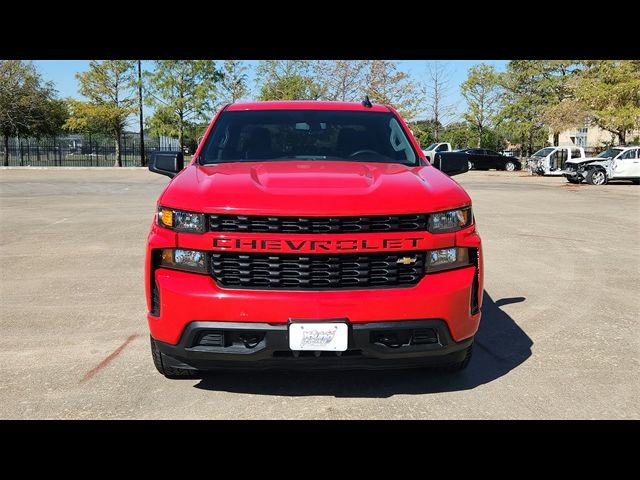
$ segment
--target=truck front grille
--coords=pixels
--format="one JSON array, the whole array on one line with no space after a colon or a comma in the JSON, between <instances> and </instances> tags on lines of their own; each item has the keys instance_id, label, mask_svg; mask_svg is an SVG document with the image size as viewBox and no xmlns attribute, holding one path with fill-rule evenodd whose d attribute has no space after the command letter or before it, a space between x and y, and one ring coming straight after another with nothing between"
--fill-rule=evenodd
<instances>
[{"instance_id":1,"label":"truck front grille","mask_svg":"<svg viewBox=\"0 0 640 480\"><path fill-rule=\"evenodd\" d=\"M236 288L277 289L299 290L310 289L318 290L346 288L355 289L361 288L405 286L417 284L424 275L425 252L396 252L353 254L297 255L278 255L243 253L212 253L211 266L212 275L220 286Z\"/></svg>"},{"instance_id":2,"label":"truck front grille","mask_svg":"<svg viewBox=\"0 0 640 480\"><path fill-rule=\"evenodd\" d=\"M210 214L209 219L209 230L217 232L293 233L345 233L368 232L390 232L423 231L427 229L427 214L421 214L345 217L302 217L280 216L252 216L220 214Z\"/></svg>"}]
</instances>

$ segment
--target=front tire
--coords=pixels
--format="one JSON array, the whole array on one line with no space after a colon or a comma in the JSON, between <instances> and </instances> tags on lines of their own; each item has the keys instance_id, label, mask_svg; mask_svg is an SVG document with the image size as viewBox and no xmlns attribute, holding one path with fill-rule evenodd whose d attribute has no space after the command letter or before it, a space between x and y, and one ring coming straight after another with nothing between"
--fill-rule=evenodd
<instances>
[{"instance_id":1,"label":"front tire","mask_svg":"<svg viewBox=\"0 0 640 480\"><path fill-rule=\"evenodd\" d=\"M599 169L592 169L587 173L586 178L587 183L591 185L596 185L598 186L607 184L607 179L606 174L603 170Z\"/></svg>"},{"instance_id":2,"label":"front tire","mask_svg":"<svg viewBox=\"0 0 640 480\"><path fill-rule=\"evenodd\" d=\"M159 373L170 379L177 379L181 378L185 379L194 378L198 378L198 371L190 369L177 368L166 365L163 361L162 354L158 348L154 339L150 336L151 349L154 365Z\"/></svg>"},{"instance_id":3,"label":"front tire","mask_svg":"<svg viewBox=\"0 0 640 480\"><path fill-rule=\"evenodd\" d=\"M473 163L470 161L468 161L468 170L472 170L473 168Z\"/></svg>"},{"instance_id":4,"label":"front tire","mask_svg":"<svg viewBox=\"0 0 640 480\"><path fill-rule=\"evenodd\" d=\"M511 172L515 171L516 167L515 163L511 161L507 161L505 164L504 169L507 171Z\"/></svg>"}]
</instances>

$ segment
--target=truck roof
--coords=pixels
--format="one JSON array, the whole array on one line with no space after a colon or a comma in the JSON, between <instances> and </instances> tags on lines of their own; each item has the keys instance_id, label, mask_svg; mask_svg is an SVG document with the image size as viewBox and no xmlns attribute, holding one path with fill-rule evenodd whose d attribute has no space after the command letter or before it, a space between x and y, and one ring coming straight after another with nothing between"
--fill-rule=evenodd
<instances>
[{"instance_id":1,"label":"truck roof","mask_svg":"<svg viewBox=\"0 0 640 480\"><path fill-rule=\"evenodd\" d=\"M337 110L362 111L389 112L389 108L384 105L377 105L375 104L371 107L365 107L362 103L354 102L313 101L303 100L297 100L295 101L273 101L251 102L235 103L228 106L226 110L231 111L264 110Z\"/></svg>"}]
</instances>

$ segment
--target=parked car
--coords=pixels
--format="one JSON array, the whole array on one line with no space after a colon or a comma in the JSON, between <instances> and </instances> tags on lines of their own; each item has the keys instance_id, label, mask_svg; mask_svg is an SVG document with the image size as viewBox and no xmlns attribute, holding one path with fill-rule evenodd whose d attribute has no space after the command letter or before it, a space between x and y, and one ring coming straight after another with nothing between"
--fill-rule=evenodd
<instances>
[{"instance_id":1,"label":"parked car","mask_svg":"<svg viewBox=\"0 0 640 480\"><path fill-rule=\"evenodd\" d=\"M528 162L532 174L541 175L563 175L565 168L565 163L569 161L574 161L578 159L586 159L583 147L569 146L557 146L555 147L546 147L537 151L530 157Z\"/></svg>"},{"instance_id":2,"label":"parked car","mask_svg":"<svg viewBox=\"0 0 640 480\"><path fill-rule=\"evenodd\" d=\"M572 183L581 183L584 179L591 185L603 185L612 180L630 180L636 184L640 184L640 147L636 146L630 147L621 146L608 149L595 157L575 159L566 162L563 174L568 181Z\"/></svg>"},{"instance_id":3,"label":"parked car","mask_svg":"<svg viewBox=\"0 0 640 480\"><path fill-rule=\"evenodd\" d=\"M475 148L473 149L465 149L457 151L439 153L446 157L463 156L467 161L469 170L473 169L480 170L496 169L499 170L513 171L522 169L520 159L516 157L503 155L495 151L486 149Z\"/></svg>"},{"instance_id":4,"label":"parked car","mask_svg":"<svg viewBox=\"0 0 640 480\"><path fill-rule=\"evenodd\" d=\"M369 103L318 102L271 102L237 103L220 109L186 169L182 152L152 152L149 169L173 178L160 196L148 239L144 276L152 357L157 370L168 377L186 377L203 370L234 368L365 368L440 365L450 371L466 368L480 320L483 294L483 254L469 195L449 176L467 171L467 164L459 159L430 164L399 114L391 107Z\"/></svg>"},{"instance_id":5,"label":"parked car","mask_svg":"<svg viewBox=\"0 0 640 480\"><path fill-rule=\"evenodd\" d=\"M433 162L435 153L448 151L452 151L451 144L446 142L441 142L439 143L434 143L426 147L423 152L430 162Z\"/></svg>"}]
</instances>

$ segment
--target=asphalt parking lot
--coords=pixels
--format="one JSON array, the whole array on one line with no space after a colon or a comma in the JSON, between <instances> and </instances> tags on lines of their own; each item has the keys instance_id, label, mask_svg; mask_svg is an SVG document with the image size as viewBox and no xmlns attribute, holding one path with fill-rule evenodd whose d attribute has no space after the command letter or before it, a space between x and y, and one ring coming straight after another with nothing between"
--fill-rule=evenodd
<instances>
[{"instance_id":1,"label":"asphalt parking lot","mask_svg":"<svg viewBox=\"0 0 640 480\"><path fill-rule=\"evenodd\" d=\"M591 418L640 419L640 187L623 183L602 186L570 185L560 178L529 177L525 172L470 172L456 178L471 195L485 250L485 294L483 314L474 357L468 370L456 376L420 371L273 373L215 373L198 380L167 380L154 370L149 349L143 279L144 246L157 197L168 180L143 169L93 169L1 169L0 179L0 418L73 418L334 419Z\"/></svg>"}]
</instances>

